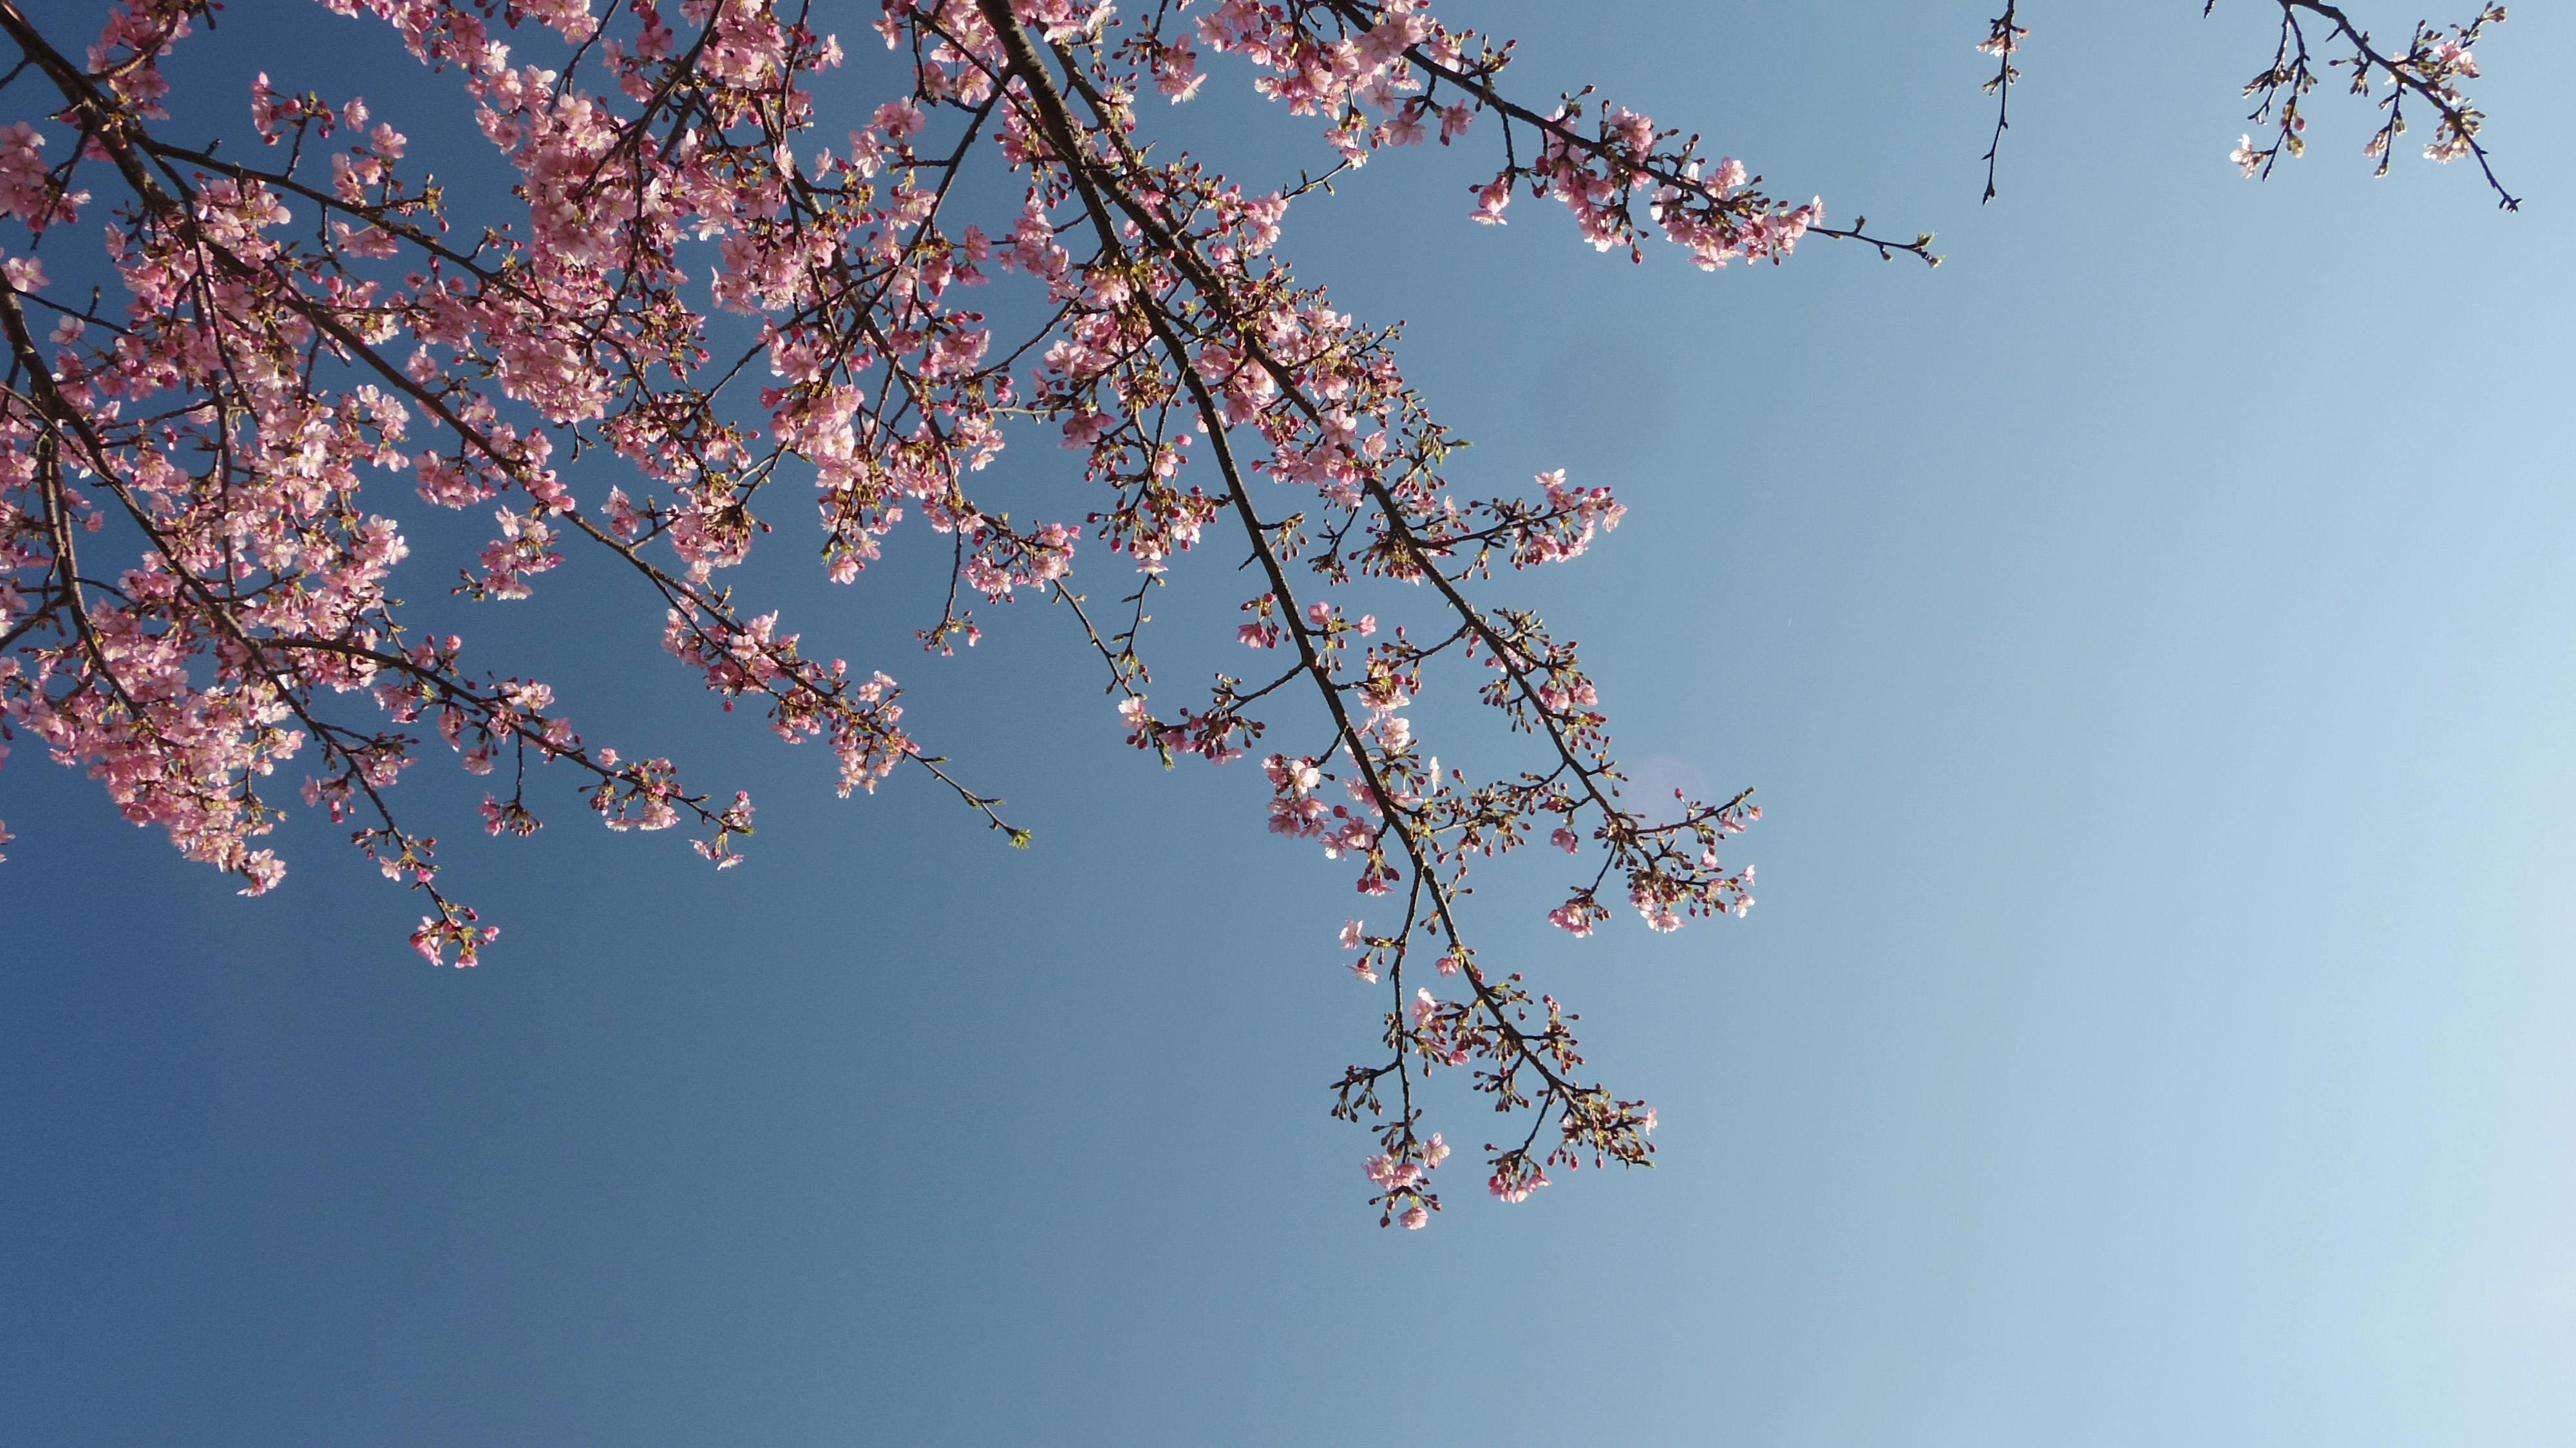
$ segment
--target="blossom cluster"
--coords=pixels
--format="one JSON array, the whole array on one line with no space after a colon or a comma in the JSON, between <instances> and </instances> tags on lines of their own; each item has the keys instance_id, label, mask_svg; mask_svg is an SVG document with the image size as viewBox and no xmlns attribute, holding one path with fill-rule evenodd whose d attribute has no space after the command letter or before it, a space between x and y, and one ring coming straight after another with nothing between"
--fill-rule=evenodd
<instances>
[{"instance_id":1,"label":"blossom cluster","mask_svg":"<svg viewBox=\"0 0 2576 1448\"><path fill-rule=\"evenodd\" d=\"M2474 49L2489 28L2507 19L2504 5L2484 2L2469 20L2446 27L2418 21L2403 48L2382 47L2346 8L2321 0L2269 0L2278 13L2275 52L2241 90L2255 105L2248 118L2263 134L2243 133L2228 158L2249 179L2268 178L2282 157L2305 154L2309 122L2304 103L2320 84L2319 51L2327 70L2345 70L2345 90L2373 104L2383 117L2362 148L2380 177L2387 175L2397 139L2409 129L2409 104L2435 112L2435 135L2422 154L2439 164L2472 157L2501 209L2519 210L2520 200L2502 184L2480 137L2485 118L2461 85L2480 76ZM1997 168L2014 85L2023 75L2016 61L2032 31L2019 23L2020 0L2008 0L1976 51L1995 57L1996 70L1983 88L1998 99L1993 137L1987 152L1986 201L1995 200ZM2203 14L2215 12L2218 0L2205 0Z\"/></svg>"},{"instance_id":2,"label":"blossom cluster","mask_svg":"<svg viewBox=\"0 0 2576 1448\"><path fill-rule=\"evenodd\" d=\"M2342 9L2308 0L2275 0L2281 11L2275 52L2269 63L2245 84L2244 95L2257 101L2251 120L2269 130L2260 142L2251 132L2241 137L2229 159L2249 178L2267 177L2282 155L2303 155L2308 122L2302 102L2320 83L2312 45L2338 46L2343 53L2326 61L2328 68L2346 70L2346 87L2353 96L2372 99L2383 117L2362 148L2376 163L2376 175L2386 176L2398 137L2408 131L2407 107L2410 100L2435 112L2435 135L2423 149L2424 158L2442 163L2474 157L2503 209L2518 209L2519 201L2498 180L2479 136L2485 117L2463 91L2462 82L2479 77L2474 49L2487 28L2508 18L2503 4L2484 4L2471 20L2446 28L2418 22L2403 49L2384 49ZM2324 40L2311 42L2309 24L2322 25Z\"/></svg>"},{"instance_id":3,"label":"blossom cluster","mask_svg":"<svg viewBox=\"0 0 2576 1448\"><path fill-rule=\"evenodd\" d=\"M1555 469L1491 494L1452 481L1460 446L1398 366L1394 330L1336 309L1279 254L1290 211L1384 150L1478 142L1500 153L1466 213L1499 225L1522 194L1559 202L1586 243L1635 257L1658 234L1703 268L1781 259L1820 236L1937 262L1929 243L1827 226L1823 202L1775 199L1746 165L1589 90L1529 106L1503 88L1512 47L1442 21L1417 0L1180 0L1130 13L1085 0L879 0L871 28L891 60L861 66L807 8L739 0L319 0L327 11L381 25L455 89L454 144L487 147L516 180L500 213L458 217L407 133L361 100L253 83L244 142L225 148L172 130L163 60L205 26L212 0L115 0L95 37L60 37L0 4L30 112L0 129L0 312L10 383L0 398L0 727L98 779L116 809L260 894L279 884L277 773L302 770L301 797L430 907L409 939L426 959L475 965L499 932L444 891L436 839L400 822L390 794L434 738L490 787L479 812L486 835L523 837L543 825L535 781L558 769L611 831L688 829L718 869L738 863L754 805L685 784L672 760L585 741L544 681L466 663L467 643L399 602L388 582L414 549L394 511L418 504L491 524L453 577L457 604L505 606L566 583L568 553L606 559L643 625L724 710L757 709L785 742L822 741L844 797L917 770L1021 844L1028 838L914 739L887 673L806 653L806 631L736 598L773 520L812 507L825 576L851 584L910 526L951 568L924 650L943 655L982 636L970 604L1049 599L1102 662L1125 739L1164 760L1263 758L1268 829L1343 866L1382 927L1345 926L1353 976L1390 993L1379 1054L1335 1084L1336 1114L1375 1123L1366 1169L1383 1222L1420 1228L1441 1205L1432 1178L1451 1150L1414 1091L1443 1072L1527 1129L1485 1149L1490 1195L1517 1202L1583 1162L1645 1164L1656 1113L1588 1078L1569 1009L1476 955L1464 915L1469 865L1542 841L1593 866L1545 916L1585 937L1623 900L1655 931L1750 908L1753 871L1719 856L1760 813L1749 802L1627 797L1597 687L1573 642L1488 592L1497 575L1580 558L1624 518L1613 492ZM1143 97L1189 102L1221 62L1320 133L1329 167L1294 186L1251 186L1149 143ZM1150 597L1192 554L1217 541L1255 580L1218 618L1175 621L1242 646L1201 697L1158 699L1145 656ZM2470 27L2374 64L2443 110L2446 142L2475 148ZM1439 690L1477 703L1516 762L1488 778L1443 765L1419 724ZM1043 517L1013 519L981 476L1021 436L1075 454ZM1077 554L1126 582L1098 599L1073 587ZM590 455L614 480L577 495L568 468ZM99 269L100 289L55 283L47 267ZM1304 750L1264 746L1275 724L1310 730ZM104 224L104 257L65 253Z\"/></svg>"}]
</instances>

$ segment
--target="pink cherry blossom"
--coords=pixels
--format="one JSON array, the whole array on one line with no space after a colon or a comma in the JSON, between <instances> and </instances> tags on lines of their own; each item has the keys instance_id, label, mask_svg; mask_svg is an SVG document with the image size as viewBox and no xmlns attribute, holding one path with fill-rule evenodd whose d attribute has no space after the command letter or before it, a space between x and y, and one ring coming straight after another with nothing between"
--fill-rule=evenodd
<instances>
[{"instance_id":1,"label":"pink cherry blossom","mask_svg":"<svg viewBox=\"0 0 2576 1448\"><path fill-rule=\"evenodd\" d=\"M872 28L893 59L862 68L797 8L703 0L320 0L390 30L421 66L400 118L269 75L174 122L165 62L206 27L209 0L117 0L94 35L0 3L22 114L0 126L0 321L15 382L0 394L0 726L95 780L114 811L260 896L287 878L269 838L292 799L324 814L382 874L428 902L409 943L427 961L477 966L500 932L448 892L437 840L396 807L410 769L442 752L488 785L461 833L515 841L539 830L547 782L567 777L608 831L677 830L719 871L743 862L753 801L685 781L668 757L577 733L550 686L403 602L443 587L472 609L615 581L645 601L628 625L660 641L685 692L759 719L848 798L904 778L944 792L1016 845L1030 838L915 733L894 676L816 654L745 563L801 519L825 577L851 585L891 548L914 547L947 569L914 630L927 666L984 636L976 613L1036 597L1105 674L1122 739L1166 764L1261 757L1268 831L1343 868L1384 929L1342 928L1355 977L1390 990L1376 1053L1333 1083L1333 1112L1375 1132L1367 1169L1382 1224L1425 1225L1446 1146L1414 1096L1435 1074L1531 1126L1487 1155L1492 1195L1523 1202L1556 1166L1648 1162L1655 1113L1590 1080L1569 1010L1522 978L1479 966L1469 867L1539 839L1589 860L1549 920L1580 937L1608 923L1613 889L1657 932L1750 909L1753 869L1721 867L1717 848L1760 817L1747 796L1638 805L1620 793L1601 686L1574 645L1509 598L1509 575L1586 555L1626 514L1610 490L1560 467L1490 496L1452 480L1453 435L1405 376L1388 322L1340 310L1282 254L1296 208L1322 204L1331 175L1429 140L1484 145L1470 218L1499 226L1518 197L1554 202L1587 245L1641 259L1656 236L1701 268L1783 260L1822 239L1937 264L1930 242L1839 227L1681 129L1585 90L1521 100L1509 42L1446 22L1419 0L1212 0L1125 9L1066 0L881 0ZM2304 146L2312 40L2382 107L2381 168L2410 106L2435 117L2429 156L2486 163L2474 48L2502 10L2383 49L2331 7L2282 0L2283 40L2235 162L2254 175ZM1188 103L1220 74L1245 83L1318 158L1307 185L1248 188L1149 132L1146 93ZM1148 700L1163 639L1221 642L1242 644L1207 690ZM1037 517L1002 510L993 465L1018 440L1050 474ZM427 506L476 521L477 545L424 565L403 520ZM487 151L511 189L435 185L413 152ZM1432 743L1481 719L1491 772L1444 771ZM1255 580L1212 606L1162 588L1208 553L1207 577ZM2010 4L1988 40L2006 96L2022 37Z\"/></svg>"}]
</instances>

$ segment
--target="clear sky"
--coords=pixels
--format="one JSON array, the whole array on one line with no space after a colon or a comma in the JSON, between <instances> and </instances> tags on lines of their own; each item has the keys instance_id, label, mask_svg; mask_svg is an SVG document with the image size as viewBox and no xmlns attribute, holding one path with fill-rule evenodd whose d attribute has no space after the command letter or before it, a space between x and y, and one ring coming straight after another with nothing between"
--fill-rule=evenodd
<instances>
[{"instance_id":1,"label":"clear sky","mask_svg":"<svg viewBox=\"0 0 2576 1448\"><path fill-rule=\"evenodd\" d=\"M655 744L762 803L750 864L716 878L668 838L603 837L567 797L533 841L469 849L471 790L433 759L403 788L444 818L456 886L508 932L479 971L431 971L402 945L416 908L309 817L282 832L294 872L276 895L245 902L22 740L0 776L10 954L0 971L0 1441L33 1444L900 1444L2553 1445L2576 1441L2576 923L2576 493L2569 480L2576 34L2562 10L2521 8L2481 51L2494 150L2527 210L2498 216L2468 170L2408 161L2370 181L2361 110L2321 95L2311 155L2257 188L2226 164L2267 6L2039 4L1997 205L1979 209L1984 5L1673 3L1443 7L1523 38L1524 96L1591 82L1849 216L1944 237L1938 273L1824 246L1750 275L1592 256L1552 209L1524 200L1504 230L1465 223L1474 154L1394 155L1290 218L1287 251L1364 318L1411 318L1407 368L1496 481L1555 466L1622 490L1630 521L1585 561L1508 586L1588 644L1629 758L1717 789L1759 785L1761 904L1747 920L1568 942L1504 873L1475 899L1492 958L1530 967L1584 1012L1595 1065L1662 1108L1657 1170L1567 1179L1517 1208L1488 1202L1463 1170L1431 1231L1382 1233L1362 1206L1364 1137L1324 1111L1384 1005L1338 963L1347 873L1261 833L1255 773L1157 768L1127 748L1061 613L986 609L984 645L944 663L910 648L928 564L891 564L853 592L779 575L808 641L904 678L922 733L1038 832L1016 853L917 782L837 803L822 758L723 717L658 651L655 613L577 598L578 562L476 625L563 689L576 723ZM363 94L425 146L454 123L369 28L260 0L205 49L204 71ZM1217 106L1197 121L1212 157L1257 178L1315 154L1275 113ZM1040 508L1067 455L1012 454ZM443 588L424 548L408 596Z\"/></svg>"}]
</instances>

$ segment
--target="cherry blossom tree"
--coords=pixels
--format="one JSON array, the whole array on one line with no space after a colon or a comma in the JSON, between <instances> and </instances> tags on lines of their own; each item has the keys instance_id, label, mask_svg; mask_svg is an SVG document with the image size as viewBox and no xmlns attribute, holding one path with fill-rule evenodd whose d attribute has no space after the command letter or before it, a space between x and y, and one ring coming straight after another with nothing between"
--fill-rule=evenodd
<instances>
[{"instance_id":1,"label":"cherry blossom tree","mask_svg":"<svg viewBox=\"0 0 2576 1448\"><path fill-rule=\"evenodd\" d=\"M1524 198L1561 204L1586 243L1638 259L1657 237L1703 268L1780 261L1822 240L1937 265L1930 235L1883 236L1771 191L1745 164L1588 90L1539 101L1506 87L1511 45L1436 18L1417 0L885 0L876 8L749 0L320 0L325 10L385 25L456 93L453 146L489 145L517 177L507 214L459 215L397 126L357 98L253 86L232 144L173 130L162 60L216 18L211 0L119 0L92 34L0 4L17 118L0 131L0 317L9 363L0 409L0 727L97 780L118 811L262 895L285 873L266 836L295 790L427 907L410 941L428 961L475 965L499 932L445 888L433 838L395 811L395 784L440 745L492 784L481 822L496 837L537 830L538 781L569 775L610 830L686 829L718 869L738 863L752 802L685 783L669 761L578 734L548 687L418 624L387 588L411 550L391 509L417 501L494 520L454 592L496 604L528 597L571 548L611 556L669 653L725 702L830 750L841 795L917 769L1019 845L1028 837L909 731L893 678L805 653L797 629L725 582L779 515L816 508L821 567L848 583L909 523L951 561L946 599L919 639L942 654L979 637L967 600L1051 599L1098 662L1126 741L1163 761L1260 759L1270 830L1348 864L1366 907L1340 933L1350 971L1391 994L1377 1055L1340 1077L1333 1110L1375 1133L1366 1168L1382 1223L1425 1224L1448 1143L1427 1125L1416 1087L1446 1069L1515 1121L1484 1153L1491 1195L1517 1202L1576 1164L1645 1163L1656 1113L1591 1079L1560 1001L1477 959L1462 889L1471 862L1526 846L1563 850L1576 875L1547 918L1581 938L1627 904L1655 931L1750 908L1754 875L1729 842L1761 815L1748 797L1634 799L1612 757L1597 688L1571 643L1494 592L1496 574L1574 559L1623 516L1609 490L1549 469L1526 492L1479 497L1451 485L1452 434L1399 369L1390 328L1335 311L1278 253L1286 212L1348 170L1414 144L1480 147L1495 169L1461 204L1462 221L1503 225ZM2473 158L2504 203L2462 84L2500 7L2387 48L2334 6L2278 0L2282 31L2235 162L2255 176L2303 148L2319 53L2383 113L2367 148L2384 171L2410 113L2433 115L2433 159ZM1318 170L1267 191L1151 148L1150 119L1230 69L1314 135ZM1249 591L1227 615L1162 622L1239 641L1244 672L1174 698L1147 667L1148 599L1194 551L1248 565ZM1525 762L1480 778L1442 762L1406 711L1441 688L1475 695ZM980 499L978 476L1011 441L1066 448L1060 516L1019 522ZM2010 3L1982 46L1998 63L1989 198L2026 29ZM49 283L103 225L106 288ZM615 459L605 496L576 497L564 469L592 449ZM996 283L1036 322L1007 328L974 302ZM1095 553L1100 592L1076 590L1074 560ZM1305 749L1271 743L1273 719L1305 731Z\"/></svg>"}]
</instances>

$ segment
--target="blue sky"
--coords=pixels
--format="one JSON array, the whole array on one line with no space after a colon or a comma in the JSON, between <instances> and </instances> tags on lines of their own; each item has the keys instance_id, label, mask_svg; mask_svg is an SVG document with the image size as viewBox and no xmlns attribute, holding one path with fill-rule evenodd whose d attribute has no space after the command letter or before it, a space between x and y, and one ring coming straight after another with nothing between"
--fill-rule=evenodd
<instances>
[{"instance_id":1,"label":"blue sky","mask_svg":"<svg viewBox=\"0 0 2576 1448\"><path fill-rule=\"evenodd\" d=\"M656 746L762 801L750 864L717 878L667 840L603 837L567 804L533 841L451 851L457 886L508 931L482 970L429 971L401 943L416 910L310 819L283 831L294 874L275 896L244 902L22 743L0 774L0 908L20 922L0 984L0 1438L19 1443L876 1443L2559 1444L2574 1438L2576 976L2576 603L2563 215L2576 191L2565 15L2521 10L2481 51L2498 163L2529 204L2501 217L2458 166L2367 177L2362 112L2321 96L2311 154L2259 188L2234 174L2235 86L2269 54L2258 4L2037 8L1997 204L1980 209L1982 8L1451 5L1442 14L1523 37L1523 95L1591 82L1849 216L1943 234L1938 273L1821 246L1749 275L1595 257L1530 201L1499 231L1464 221L1476 154L1390 157L1290 218L1287 251L1363 318L1408 318L1407 371L1475 447L1460 472L1502 483L1548 467L1620 489L1630 521L1584 561L1506 586L1588 645L1628 758L1722 789L1759 785L1761 904L1747 920L1570 942L1540 922L1545 876L1500 870L1475 902L1489 945L1582 1009L1594 1063L1662 1108L1655 1171L1571 1179L1509 1209L1458 1183L1432 1231L1385 1234L1362 1209L1364 1136L1325 1117L1326 1087L1383 1008L1339 967L1346 875L1259 832L1257 775L1155 767L1127 748L1059 613L985 609L986 642L951 662L913 651L930 562L892 563L849 592L785 572L773 585L810 640L903 677L920 731L1038 832L1015 853L918 782L835 802L824 759L721 716L659 653L652 614L578 597L579 562L477 630L562 688L578 723ZM421 141L445 114L364 29L303 7L243 5L204 63L366 96ZM1211 105L1192 143L1253 176L1312 155L1270 112ZM425 777L417 798L461 844L477 792ZM1029 447L1010 478L1041 507L1065 455Z\"/></svg>"}]
</instances>

